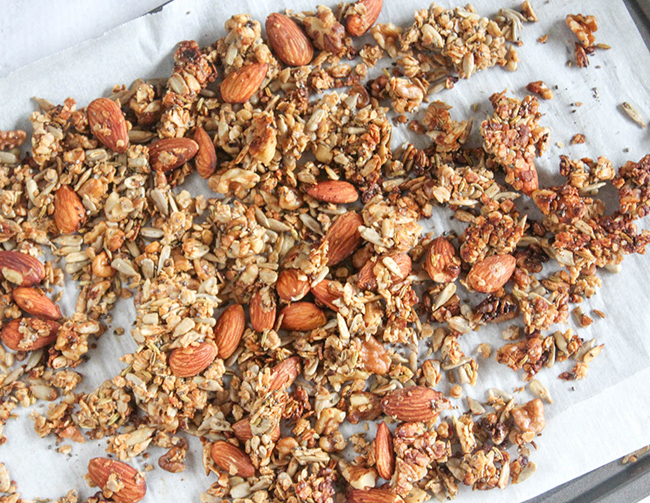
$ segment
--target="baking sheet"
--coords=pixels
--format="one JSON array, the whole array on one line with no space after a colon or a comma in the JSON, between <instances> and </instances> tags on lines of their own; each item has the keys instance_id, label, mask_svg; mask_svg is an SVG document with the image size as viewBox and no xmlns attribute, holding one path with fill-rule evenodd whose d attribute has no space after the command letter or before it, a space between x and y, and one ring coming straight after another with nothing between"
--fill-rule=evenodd
<instances>
[{"instance_id":1,"label":"baking sheet","mask_svg":"<svg viewBox=\"0 0 650 503\"><path fill-rule=\"evenodd\" d=\"M551 148L538 162L542 186L558 181L559 154L577 157L606 155L619 167L627 160L639 160L646 152L647 134L621 113L617 105L626 100L642 111L649 110L650 57L622 1L554 0L532 2L541 22L526 26L518 71L513 74L499 68L480 73L438 97L453 106L452 116L457 119L474 116L477 124L490 112L489 95L504 88L521 97L528 82L542 79L554 90L555 98L540 107L547 114L541 121L552 130ZM519 501L530 498L650 442L650 341L644 328L650 326L650 312L645 307L650 264L643 256L626 258L622 274L602 273L603 291L582 306L586 313L599 308L608 317L579 332L583 338L605 343L605 350L590 366L588 380L569 383L556 379L560 371L569 370L569 364L542 371L538 377L549 388L556 403L547 407L547 428L537 443L541 449L532 456L539 469L532 478L505 491L476 492L464 487L459 501ZM57 103L72 95L81 107L116 84L129 84L135 79L169 75L176 42L194 38L203 46L224 35L223 23L234 13L249 12L262 23L268 13L286 8L301 10L315 8L311 1L217 3L206 0L175 0L159 13L142 17L97 39L44 60L0 80L0 129L20 126L29 130L28 117L34 106L29 97L40 96ZM4 429L9 441L0 448L0 460L6 463L25 498L54 497L76 487L84 497L96 491L87 487L83 479L89 458L102 454L106 440L74 446L69 458L55 452L52 441L37 438L26 410L21 410L19 421L10 421ZM128 334L118 338L110 329L90 352L91 360L77 368L86 378L80 389L90 391L123 368L116 358L136 348L127 331L134 316L131 302L122 302L114 313L113 327L124 326ZM157 469L147 474L149 490L145 501L195 501L215 478L206 478L201 466L199 440L192 439L187 471L177 476ZM596 14L600 25L596 41L610 44L613 50L596 52L588 69L567 68L566 61L572 58L573 36L563 22L566 13ZM524 383L508 369L492 361L480 360L479 385L474 389L467 387L463 392L482 401L487 388L495 386L510 391ZM386 0L379 22L411 23L413 9L428 7L418 0ZM478 342L489 342L495 349L502 344L498 328L464 336L461 343L465 352L473 356ZM517 8L520 3L501 0L485 0L473 2L480 14L491 15L501 7ZM446 212L431 219L438 232L449 226ZM132 464L141 469L146 461L155 465L161 450L152 449L150 460L136 459ZM73 287L68 288L64 313L71 314L75 296ZM583 132L587 144L568 146L572 135ZM396 129L393 147L409 137ZM545 45L535 41L543 34L550 35ZM47 478L37 466L50 466ZM444 1L439 4L452 7L458 2ZM46 405L40 404L36 410L45 411ZM531 397L525 392L522 401Z\"/></svg>"}]
</instances>

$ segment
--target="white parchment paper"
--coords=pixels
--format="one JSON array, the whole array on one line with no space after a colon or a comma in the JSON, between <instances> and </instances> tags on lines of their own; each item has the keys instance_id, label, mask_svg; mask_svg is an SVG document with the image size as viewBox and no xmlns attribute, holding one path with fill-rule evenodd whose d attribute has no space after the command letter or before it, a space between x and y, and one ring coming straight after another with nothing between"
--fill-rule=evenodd
<instances>
[{"instance_id":1,"label":"white parchment paper","mask_svg":"<svg viewBox=\"0 0 650 503\"><path fill-rule=\"evenodd\" d=\"M644 114L650 109L650 55L621 0L532 0L540 22L526 25L516 74L497 68L482 72L436 97L453 105L452 116L458 120L474 115L477 124L490 112L489 95L505 88L521 98L529 81L544 80L556 94L552 101L542 102L543 123L552 129L552 147L538 162L541 186L559 181L559 156L564 154L574 158L608 156L617 168L627 160L639 160L648 150L648 130L639 128L620 111L620 103L628 101ZM547 426L532 457L539 467L537 473L524 483L503 491L475 492L463 487L458 501L520 502L650 443L650 311L647 307L650 281L650 260L636 255L625 260L621 274L602 273L603 290L581 307L587 313L598 308L608 316L579 332L583 338L605 344L605 349L591 365L587 380L567 383L556 378L560 371L570 370L571 362L541 371L538 377L549 388L555 403L547 406ZM248 12L263 23L268 13L285 9L306 10L315 8L313 0L255 1L176 0L159 13L139 18L94 40L48 58L0 79L0 130L21 127L30 130L27 118L35 106L30 97L39 96L58 104L71 95L82 107L98 96L109 93L114 84L130 84L134 79L169 76L176 42L193 38L203 45L211 43L224 34L223 24L233 13ZM74 487L85 497L95 492L83 480L89 458L104 454L105 440L75 444L69 457L55 452L54 441L37 437L27 410L19 410L20 419L10 421L4 429L9 441L0 447L0 461L5 462L25 498L57 497ZM157 468L158 449L152 449L149 460L135 459L132 464L142 470L146 461L157 467L147 474L148 492L144 502L198 501L199 496L214 480L202 471L200 442L191 438L187 471L174 476ZM119 357L135 348L128 331L135 315L131 301L123 301L115 309L112 328L124 327L128 332L119 338L110 329L90 352L90 361L77 367L86 379L79 389L89 391L121 371ZM612 45L611 51L597 51L587 69L566 66L573 57L573 36L563 22L567 13L596 14L600 26L596 40ZM523 382L508 369L497 364L493 357L488 361L479 358L479 385L474 389L466 387L464 393L484 401L486 388L497 387L511 392ZM426 0L386 0L379 21L405 25L411 23L413 10L428 7ZM499 327L464 336L461 342L464 351L474 357L479 342L489 342L495 349L502 344ZM473 3L481 15L493 15L501 7L518 8L520 3L509 0L477 0ZM63 308L67 316L74 310L75 286L67 287ZM431 224L439 231L449 227L448 213L433 217ZM569 145L572 135L583 132L588 140L582 145ZM395 130L394 147L409 137L406 133ZM443 0L440 5L454 6L463 2ZM546 45L536 41L542 34L549 34ZM39 404L35 407L43 414L47 405ZM532 398L526 390L520 401Z\"/></svg>"}]
</instances>

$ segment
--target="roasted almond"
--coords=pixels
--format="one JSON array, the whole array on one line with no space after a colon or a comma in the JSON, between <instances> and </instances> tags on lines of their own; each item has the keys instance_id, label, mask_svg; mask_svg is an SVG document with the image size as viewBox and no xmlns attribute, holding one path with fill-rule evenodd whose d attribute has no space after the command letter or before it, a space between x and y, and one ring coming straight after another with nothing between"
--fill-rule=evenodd
<instances>
[{"instance_id":1,"label":"roasted almond","mask_svg":"<svg viewBox=\"0 0 650 503\"><path fill-rule=\"evenodd\" d=\"M416 422L436 419L442 410L449 408L449 402L445 399L441 393L426 387L420 386L413 386L411 387L399 389L392 392L382 399L381 405L384 413L400 421Z\"/></svg>"},{"instance_id":2,"label":"roasted almond","mask_svg":"<svg viewBox=\"0 0 650 503\"><path fill-rule=\"evenodd\" d=\"M22 310L37 317L55 320L60 319L62 316L60 309L56 304L38 289L30 287L17 287L12 291L12 295L15 302Z\"/></svg>"},{"instance_id":3,"label":"roasted almond","mask_svg":"<svg viewBox=\"0 0 650 503\"><path fill-rule=\"evenodd\" d=\"M33 351L46 346L52 343L56 340L58 331L60 326L57 322L50 320L41 320L37 318L19 318L11 321L6 324L0 333L0 337L5 345L12 350L21 351Z\"/></svg>"},{"instance_id":4,"label":"roasted almond","mask_svg":"<svg viewBox=\"0 0 650 503\"><path fill-rule=\"evenodd\" d=\"M301 367L300 362L300 357L294 356L295 357L288 358L276 365L271 371L269 387L270 391L283 390L291 386L300 372Z\"/></svg>"},{"instance_id":5,"label":"roasted almond","mask_svg":"<svg viewBox=\"0 0 650 503\"><path fill-rule=\"evenodd\" d=\"M229 358L236 350L243 335L246 323L244 310L241 305L235 304L228 307L221 315L217 321L214 330L214 335L219 357L225 359Z\"/></svg>"},{"instance_id":6,"label":"roasted almond","mask_svg":"<svg viewBox=\"0 0 650 503\"><path fill-rule=\"evenodd\" d=\"M347 500L348 503L404 503L404 500L398 495L386 489L353 489L348 493Z\"/></svg>"},{"instance_id":7,"label":"roasted almond","mask_svg":"<svg viewBox=\"0 0 650 503\"><path fill-rule=\"evenodd\" d=\"M197 126L195 129L194 140L198 146L198 150L194 159L195 166L197 171L202 178L207 179L213 174L216 169L217 157L213 141L203 127Z\"/></svg>"},{"instance_id":8,"label":"roasted almond","mask_svg":"<svg viewBox=\"0 0 650 503\"><path fill-rule=\"evenodd\" d=\"M115 476L114 482L120 488L111 494L110 499L120 503L136 503L142 500L146 493L147 488L144 476L131 466L123 462L106 458L92 458L88 465L88 474L92 481L104 491L111 492L111 488L114 484L109 482L111 475Z\"/></svg>"},{"instance_id":9,"label":"roasted almond","mask_svg":"<svg viewBox=\"0 0 650 503\"><path fill-rule=\"evenodd\" d=\"M428 250L425 258L424 267L432 280L438 283L449 283L454 281L459 277L461 261L457 251L453 244L446 238L441 236L433 240Z\"/></svg>"},{"instance_id":10,"label":"roasted almond","mask_svg":"<svg viewBox=\"0 0 650 503\"><path fill-rule=\"evenodd\" d=\"M257 332L261 332L273 329L275 324L277 309L273 293L268 288L257 291L252 295L249 306L249 312L252 328Z\"/></svg>"},{"instance_id":11,"label":"roasted almond","mask_svg":"<svg viewBox=\"0 0 650 503\"><path fill-rule=\"evenodd\" d=\"M197 375L207 368L213 362L217 355L217 350L214 344L204 342L197 345L174 349L169 356L169 366L173 374L178 377L192 377Z\"/></svg>"},{"instance_id":12,"label":"roasted almond","mask_svg":"<svg viewBox=\"0 0 650 503\"><path fill-rule=\"evenodd\" d=\"M310 290L310 282L308 276L299 269L291 268L280 271L276 284L276 290L279 297L284 300L290 302L294 302L303 298Z\"/></svg>"},{"instance_id":13,"label":"roasted almond","mask_svg":"<svg viewBox=\"0 0 650 503\"><path fill-rule=\"evenodd\" d=\"M506 254L501 254L488 257L475 264L467 275L467 284L476 291L482 293L491 293L495 292L505 285L512 275L516 267L516 260L512 255Z\"/></svg>"},{"instance_id":14,"label":"roasted almond","mask_svg":"<svg viewBox=\"0 0 650 503\"><path fill-rule=\"evenodd\" d=\"M358 247L361 243L362 238L358 228L363 224L363 220L361 216L355 212L347 212L339 217L330 227L324 238L329 243L328 260L327 265L331 267L338 264L350 256Z\"/></svg>"},{"instance_id":15,"label":"roasted almond","mask_svg":"<svg viewBox=\"0 0 650 503\"><path fill-rule=\"evenodd\" d=\"M197 144L194 140L187 138L166 138L155 142L149 145L149 162L151 166L155 171L164 172L170 171L182 165L192 159L197 153L199 148Z\"/></svg>"},{"instance_id":16,"label":"roasted almond","mask_svg":"<svg viewBox=\"0 0 650 503\"><path fill-rule=\"evenodd\" d=\"M235 435L240 441L245 442L253 437L253 435L250 422L250 418L243 418L232 425L232 430ZM271 439L274 443L280 438L281 432L279 424L274 429L271 434Z\"/></svg>"},{"instance_id":17,"label":"roasted almond","mask_svg":"<svg viewBox=\"0 0 650 503\"><path fill-rule=\"evenodd\" d=\"M309 64L313 57L314 52L313 47L309 39L301 28L291 19L283 14L273 13L267 17L266 24L266 31L270 46L281 61L290 66L303 66Z\"/></svg>"},{"instance_id":18,"label":"roasted almond","mask_svg":"<svg viewBox=\"0 0 650 503\"><path fill-rule=\"evenodd\" d=\"M397 283L403 280L410 274L412 267L412 262L410 256L405 253L393 253L380 257L376 259L372 259L366 263L358 273L358 287L365 290L376 290L378 287L378 280L376 270L378 262L381 261L383 267L391 277L385 279L390 279L391 283Z\"/></svg>"},{"instance_id":19,"label":"roasted almond","mask_svg":"<svg viewBox=\"0 0 650 503\"><path fill-rule=\"evenodd\" d=\"M338 307L333 302L343 296L342 287L340 283L324 279L316 285L311 288L311 291L317 301L323 304L333 310L338 312Z\"/></svg>"},{"instance_id":20,"label":"roasted almond","mask_svg":"<svg viewBox=\"0 0 650 503\"><path fill-rule=\"evenodd\" d=\"M305 189L308 195L318 200L330 203L345 204L357 201L358 197L358 193L354 185L350 184L349 182L337 180L326 180L310 186Z\"/></svg>"},{"instance_id":21,"label":"roasted almond","mask_svg":"<svg viewBox=\"0 0 650 503\"><path fill-rule=\"evenodd\" d=\"M0 273L4 279L12 283L24 286L32 286L41 282L45 275L45 271L43 263L38 259L27 254L15 251L3 251L0 251Z\"/></svg>"},{"instance_id":22,"label":"roasted almond","mask_svg":"<svg viewBox=\"0 0 650 503\"><path fill-rule=\"evenodd\" d=\"M282 320L280 328L291 331L309 331L317 328L325 324L327 320L324 312L314 304L309 302L295 302L283 308L280 313Z\"/></svg>"},{"instance_id":23,"label":"roasted almond","mask_svg":"<svg viewBox=\"0 0 650 503\"><path fill-rule=\"evenodd\" d=\"M112 100L105 98L98 98L90 103L87 108L87 116L90 129L94 136L105 146L111 150L120 153L125 152L129 144L128 129L125 117L117 104Z\"/></svg>"},{"instance_id":24,"label":"roasted almond","mask_svg":"<svg viewBox=\"0 0 650 503\"><path fill-rule=\"evenodd\" d=\"M54 203L54 209L53 218L57 227L62 234L70 234L76 232L84 223L86 218L85 209L79 197L73 189L68 185L63 185L55 192Z\"/></svg>"},{"instance_id":25,"label":"roasted almond","mask_svg":"<svg viewBox=\"0 0 650 503\"><path fill-rule=\"evenodd\" d=\"M245 103L258 91L266 76L269 66L265 63L255 63L244 66L239 69L232 72L224 79L221 85L221 91L222 99L227 103Z\"/></svg>"},{"instance_id":26,"label":"roasted almond","mask_svg":"<svg viewBox=\"0 0 650 503\"><path fill-rule=\"evenodd\" d=\"M232 476L238 476L246 478L255 476L255 469L248 455L237 447L228 442L222 441L217 441L212 444L210 452L212 459L217 466Z\"/></svg>"},{"instance_id":27,"label":"roasted almond","mask_svg":"<svg viewBox=\"0 0 650 503\"><path fill-rule=\"evenodd\" d=\"M386 480L391 480L395 467L395 457L393 447L393 439L392 434L386 423L382 421L378 427L374 445L375 451L375 466L380 477Z\"/></svg>"},{"instance_id":28,"label":"roasted almond","mask_svg":"<svg viewBox=\"0 0 650 503\"><path fill-rule=\"evenodd\" d=\"M383 0L359 0L350 7L346 16L346 27L347 31L351 36L356 37L361 36L367 32L375 23L382 9L383 4Z\"/></svg>"}]
</instances>

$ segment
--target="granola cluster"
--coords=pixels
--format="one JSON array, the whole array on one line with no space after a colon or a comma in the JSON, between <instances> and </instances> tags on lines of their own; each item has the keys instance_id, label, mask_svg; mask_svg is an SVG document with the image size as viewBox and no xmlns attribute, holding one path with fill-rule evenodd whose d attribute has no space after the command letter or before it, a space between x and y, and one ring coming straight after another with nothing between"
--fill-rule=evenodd
<instances>
[{"instance_id":1,"label":"granola cluster","mask_svg":"<svg viewBox=\"0 0 650 503\"><path fill-rule=\"evenodd\" d=\"M172 473L184 472L189 442L202 441L207 490L200 500L331 502L344 491L350 501L421 501L454 497L462 485L482 490L505 487L528 478L537 468L528 457L545 425L544 401L552 403L548 390L534 377L545 367L572 360L560 379L582 379L603 346L566 330L548 333L552 325L569 321L570 306L597 292L599 268L617 268L625 254L644 252L650 233L637 230L635 221L649 212L649 157L615 170L606 158L560 161L565 185L540 189L535 164L550 140L536 97L510 98L503 91L490 97L495 113L481 125L482 148L466 147L474 120L454 120L446 103L435 101L409 127L427 146L407 144L393 150L390 108L398 114L417 111L428 95L496 65L515 70L523 22L537 20L528 1L519 12L503 8L493 20L480 17L472 7L445 9L435 5L416 13L412 26L375 25L377 1L364 0L352 6L279 16L280 33L267 23L267 42L257 21L242 13L226 21L226 35L207 47L181 41L170 78L135 82L79 109L71 97L58 107L40 98L32 117L31 153L16 150L27 136L23 131L0 132L0 339L0 425L4 425L18 405L28 407L38 399L51 402L46 413L31 414L37 434L81 443L88 439L106 439L108 457L90 461L88 478L102 490L85 501L139 501L145 494L144 476L124 462L146 454L150 445L165 448L157 466ZM94 339L106 334L119 299L131 299L137 312L130 334L138 347L121 358L123 370L89 393L75 391L83 376L73 368L93 355ZM494 356L498 362L522 373L535 399L525 400L494 388L483 402L470 395L479 380L480 359ZM477 359L462 337L488 323L506 323L503 348L480 344ZM425 233L421 223L445 207L466 227L461 233ZM301 39L292 49L309 47L310 65L289 66L287 47L278 44L288 32ZM62 313L56 304L66 279L80 286L73 313ZM395 69L362 86L368 69L385 56L397 59ZM598 190L610 183L619 191L620 208L608 214ZM1 501L17 501L18 491L0 462ZM214 196L193 195L183 187L186 178L201 176ZM540 222L527 217L519 202L529 195L544 217ZM369 28L377 44L356 49L351 35ZM347 436L345 426L363 422L366 430ZM358 55L364 60L353 67L340 61ZM582 327L594 320L575 311ZM58 502L78 502L72 491ZM452 384L448 396L434 389Z\"/></svg>"}]
</instances>

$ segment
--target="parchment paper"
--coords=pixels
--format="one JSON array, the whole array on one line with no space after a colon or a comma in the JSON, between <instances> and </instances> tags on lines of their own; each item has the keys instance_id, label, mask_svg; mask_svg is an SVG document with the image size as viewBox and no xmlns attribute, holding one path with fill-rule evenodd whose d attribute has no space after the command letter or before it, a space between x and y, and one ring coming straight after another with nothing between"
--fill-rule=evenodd
<instances>
[{"instance_id":1,"label":"parchment paper","mask_svg":"<svg viewBox=\"0 0 650 503\"><path fill-rule=\"evenodd\" d=\"M608 156L617 168L627 160L637 161L647 152L648 132L630 121L618 108L624 100L631 103L644 114L650 109L650 56L621 0L532 0L540 23L525 25L518 72L511 73L499 68L481 72L436 97L453 105L452 116L458 120L474 115L476 126L491 111L488 96L505 88L521 98L529 81L544 80L556 94L552 101L542 102L543 123L552 129L552 147L538 162L541 186L558 181L559 155L564 154L574 158ZM601 273L603 287L597 296L581 305L585 313L598 308L608 316L578 333L586 340L594 338L606 348L591 365L587 380L567 383L556 378L559 373L570 369L571 362L541 371L538 377L549 388L555 404L547 405L547 426L532 457L539 469L532 478L505 491L475 492L463 487L458 501L512 502L525 500L608 462L650 442L650 312L647 308L650 260L636 256L625 259L621 274ZM96 39L26 67L0 80L0 129L29 128L28 115L36 107L30 98L37 95L58 104L71 95L81 107L118 84L130 85L133 79L169 76L176 42L192 38L205 46L224 34L223 24L233 13L248 12L262 22L271 11L315 9L313 0L224 2L211 0L176 0L159 13L139 18ZM105 440L74 444L70 457L55 452L53 440L37 438L27 410L19 410L20 418L6 424L7 444L0 446L0 460L6 463L25 498L57 497L74 487L85 497L96 492L82 481L90 458L104 454ZM201 448L198 440L192 438L187 471L176 476L156 468L161 449L151 449L150 459L137 458L131 463L142 470L146 461L156 466L155 471L147 473L148 491L145 502L198 501L200 495L215 479L204 475L201 465ZM90 361L77 367L86 379L78 390L89 391L121 371L120 356L136 348L128 333L134 314L132 302L124 301L115 309L112 328L123 326L127 333L119 338L110 329L90 352ZM597 51L587 69L566 66L567 59L573 59L573 36L563 22L567 13L595 14L600 26L596 41L611 44L611 51ZM486 388L497 387L511 392L524 383L508 369L496 363L493 356L488 362L480 358L479 384L475 389L466 386L463 393L484 401ZM411 23L413 10L428 7L426 0L386 0L379 22ZM499 327L464 336L460 342L465 353L475 356L478 342L489 342L495 350L502 344ZM481 15L492 15L501 7L519 8L520 3L507 0L477 0L473 3ZM66 315L72 314L76 288L68 286L62 308ZM449 227L449 213L439 213L430 222L438 232ZM570 146L570 138L577 133L586 134L587 144ZM409 137L395 128L394 147ZM452 7L463 2L447 0L438 3ZM546 45L535 41L543 34L549 34ZM195 180L191 190L205 190ZM533 398L526 390L519 401ZM43 414L47 405L41 404L35 407ZM465 403L456 402L462 412Z\"/></svg>"}]
</instances>

